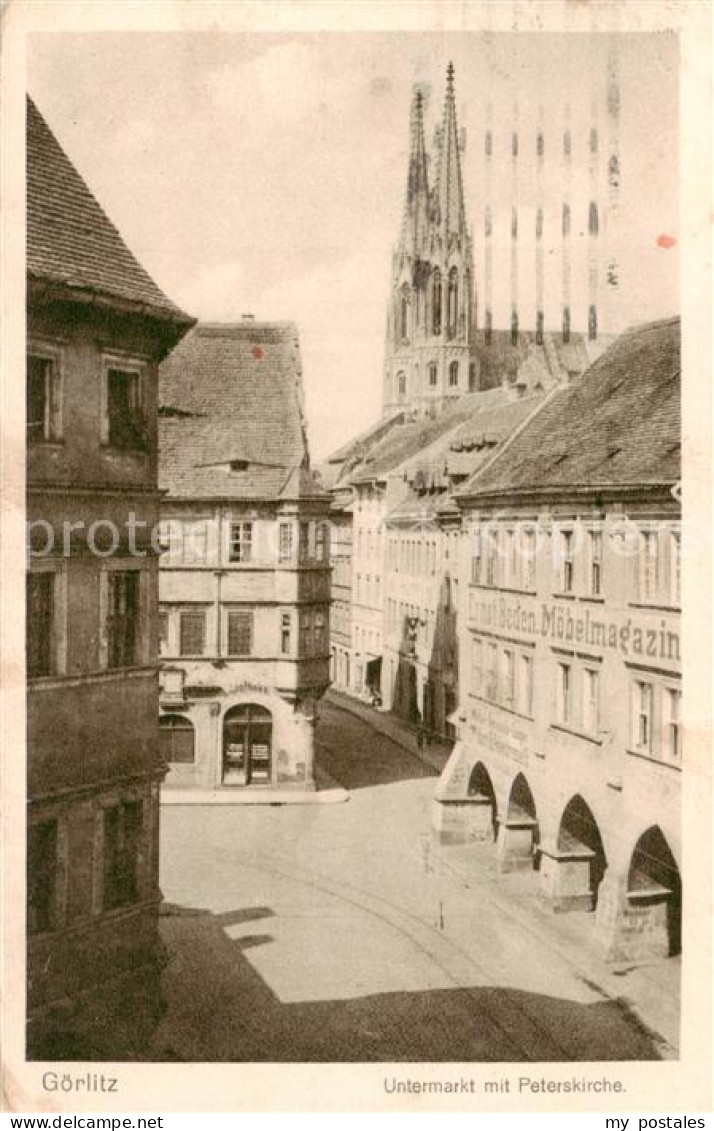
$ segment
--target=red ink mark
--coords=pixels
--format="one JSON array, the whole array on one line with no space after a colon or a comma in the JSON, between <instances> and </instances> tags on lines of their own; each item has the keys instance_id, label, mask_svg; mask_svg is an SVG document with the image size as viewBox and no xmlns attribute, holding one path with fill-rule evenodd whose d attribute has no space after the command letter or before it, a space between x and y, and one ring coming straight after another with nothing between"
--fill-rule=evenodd
<instances>
[{"instance_id":1,"label":"red ink mark","mask_svg":"<svg viewBox=\"0 0 714 1131\"><path fill-rule=\"evenodd\" d=\"M657 246L666 249L672 248L677 242L675 237L666 234L660 234L657 238L656 242Z\"/></svg>"},{"instance_id":2,"label":"red ink mark","mask_svg":"<svg viewBox=\"0 0 714 1131\"><path fill-rule=\"evenodd\" d=\"M254 358L259 359L263 358L263 350L258 346L253 347L253 354Z\"/></svg>"}]
</instances>

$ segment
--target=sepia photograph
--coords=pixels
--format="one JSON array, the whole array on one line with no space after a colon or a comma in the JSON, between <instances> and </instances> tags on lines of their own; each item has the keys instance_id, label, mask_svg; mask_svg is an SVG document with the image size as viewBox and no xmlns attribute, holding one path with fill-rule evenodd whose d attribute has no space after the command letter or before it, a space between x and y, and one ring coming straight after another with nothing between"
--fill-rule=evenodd
<instances>
[{"instance_id":1,"label":"sepia photograph","mask_svg":"<svg viewBox=\"0 0 714 1131\"><path fill-rule=\"evenodd\" d=\"M24 970L24 1056L46 1104L79 1102L70 1092L107 1062L121 1065L379 1065L382 1104L414 1091L448 1092L447 1065L492 1103L516 1089L509 1074L469 1075L480 1065L520 1065L520 1095L536 1093L534 1065L560 1065L558 1092L618 1105L621 1063L676 1065L683 1057L682 972L688 957L687 910L705 894L684 834L686 777L711 816L711 735L687 724L686 576L708 560L711 533L686 527L683 334L682 45L676 26L651 30L624 19L536 28L513 20L407 27L256 26L34 30L26 35L22 124L25 159L25 641L25 699Z\"/></svg>"}]
</instances>

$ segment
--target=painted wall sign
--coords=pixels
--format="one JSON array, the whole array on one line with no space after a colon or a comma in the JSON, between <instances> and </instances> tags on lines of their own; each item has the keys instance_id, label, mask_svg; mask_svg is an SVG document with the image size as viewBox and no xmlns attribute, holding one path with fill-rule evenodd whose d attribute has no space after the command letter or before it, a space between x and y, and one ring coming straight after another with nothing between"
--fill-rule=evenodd
<instances>
[{"instance_id":1,"label":"painted wall sign","mask_svg":"<svg viewBox=\"0 0 714 1131\"><path fill-rule=\"evenodd\" d=\"M603 650L614 650L626 657L632 656L648 658L680 664L680 633L672 631L664 618L660 617L657 626L650 620L630 615L619 620L558 602L525 602L498 596L485 599L474 598L471 603L471 621L474 626L485 630L519 634L531 639L541 638L556 643L581 645Z\"/></svg>"}]
</instances>

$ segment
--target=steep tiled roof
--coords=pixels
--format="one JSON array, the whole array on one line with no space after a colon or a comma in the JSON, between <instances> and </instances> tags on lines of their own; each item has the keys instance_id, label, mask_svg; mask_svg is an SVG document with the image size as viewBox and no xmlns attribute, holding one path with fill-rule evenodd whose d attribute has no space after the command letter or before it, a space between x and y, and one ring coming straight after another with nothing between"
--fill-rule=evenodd
<instances>
[{"instance_id":1,"label":"steep tiled roof","mask_svg":"<svg viewBox=\"0 0 714 1131\"><path fill-rule=\"evenodd\" d=\"M60 146L32 101L27 99L27 272L29 280L52 284L62 291L80 297L97 297L116 305L133 309L182 325L191 325L194 320L180 310L158 287L136 259Z\"/></svg>"},{"instance_id":2,"label":"steep tiled roof","mask_svg":"<svg viewBox=\"0 0 714 1131\"><path fill-rule=\"evenodd\" d=\"M681 473L680 424L680 319L672 319L635 328L622 335L578 380L548 397L542 407L484 470L476 473L458 494L465 496L564 489L592 489L668 485L678 481Z\"/></svg>"},{"instance_id":3,"label":"steep tiled roof","mask_svg":"<svg viewBox=\"0 0 714 1131\"><path fill-rule=\"evenodd\" d=\"M544 401L545 393L537 392L512 401L508 389L500 388L469 397L470 414L467 420L457 425L428 448L420 452L404 465L404 477L408 485L396 504L390 509L389 519L393 521L426 521L427 516L449 513L455 506L451 503L454 482L472 474L494 456L496 448L505 442L517 427Z\"/></svg>"},{"instance_id":4,"label":"steep tiled roof","mask_svg":"<svg viewBox=\"0 0 714 1131\"><path fill-rule=\"evenodd\" d=\"M478 394L463 396L435 419L421 419L405 423L396 428L370 450L364 461L357 466L351 478L352 482L368 481L388 473L421 453L468 418L473 410L473 404Z\"/></svg>"},{"instance_id":5,"label":"steep tiled roof","mask_svg":"<svg viewBox=\"0 0 714 1131\"><path fill-rule=\"evenodd\" d=\"M159 400L159 485L172 496L186 498L290 498L325 494L310 471L302 405L301 365L297 329L292 323L259 323L247 321L237 324L200 324L191 331L160 367Z\"/></svg>"}]
</instances>

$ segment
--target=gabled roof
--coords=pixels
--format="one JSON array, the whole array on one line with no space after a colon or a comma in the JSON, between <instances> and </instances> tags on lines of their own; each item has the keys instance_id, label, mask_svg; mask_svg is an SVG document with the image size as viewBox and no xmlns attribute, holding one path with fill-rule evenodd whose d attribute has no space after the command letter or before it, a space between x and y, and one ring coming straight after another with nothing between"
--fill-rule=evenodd
<instances>
[{"instance_id":1,"label":"gabled roof","mask_svg":"<svg viewBox=\"0 0 714 1131\"><path fill-rule=\"evenodd\" d=\"M680 372L680 322L677 318L637 327L623 334L576 382L550 395L533 417L482 471L478 471L458 494L462 497L568 490L666 486L676 483L681 475Z\"/></svg>"},{"instance_id":2,"label":"gabled roof","mask_svg":"<svg viewBox=\"0 0 714 1131\"><path fill-rule=\"evenodd\" d=\"M310 470L302 402L301 366L297 328L291 323L259 323L247 320L238 324L200 324L191 331L160 367L159 396L159 485L173 497L198 498L261 499L320 497L325 493Z\"/></svg>"},{"instance_id":3,"label":"gabled roof","mask_svg":"<svg viewBox=\"0 0 714 1131\"><path fill-rule=\"evenodd\" d=\"M28 97L26 130L27 148L27 281L53 285L66 295L82 299L102 299L110 305L133 310L182 326L189 326L195 321L178 308L158 287L134 256L62 149L32 101Z\"/></svg>"}]
</instances>

